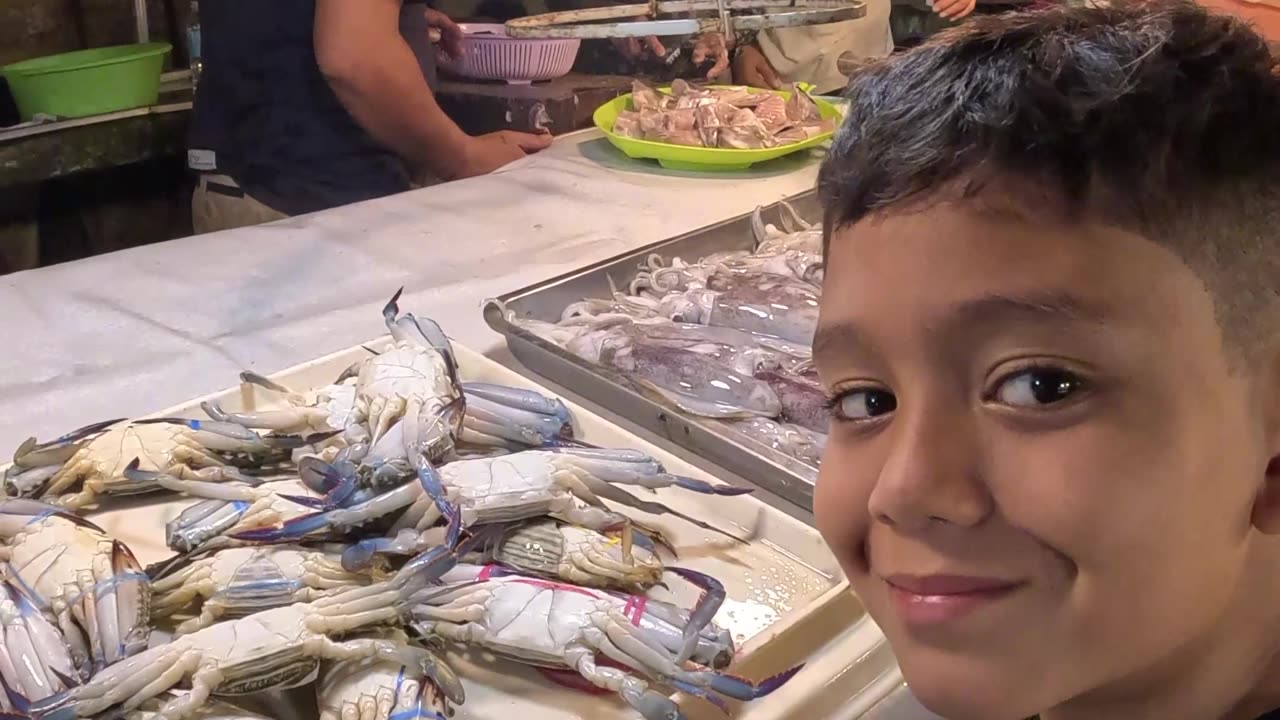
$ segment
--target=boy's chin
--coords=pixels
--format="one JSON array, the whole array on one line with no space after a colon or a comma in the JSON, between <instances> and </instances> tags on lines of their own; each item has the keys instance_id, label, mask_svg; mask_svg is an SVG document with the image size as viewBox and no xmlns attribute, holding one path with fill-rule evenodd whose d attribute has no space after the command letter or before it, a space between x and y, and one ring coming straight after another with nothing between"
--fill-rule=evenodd
<instances>
[{"instance_id":1,"label":"boy's chin","mask_svg":"<svg viewBox=\"0 0 1280 720\"><path fill-rule=\"evenodd\" d=\"M949 720L1021 720L1035 715L1053 703L1045 703L1043 678L973 658L958 658L953 654L927 649L913 648L899 654L899 661L907 684L918 701L932 712Z\"/></svg>"}]
</instances>

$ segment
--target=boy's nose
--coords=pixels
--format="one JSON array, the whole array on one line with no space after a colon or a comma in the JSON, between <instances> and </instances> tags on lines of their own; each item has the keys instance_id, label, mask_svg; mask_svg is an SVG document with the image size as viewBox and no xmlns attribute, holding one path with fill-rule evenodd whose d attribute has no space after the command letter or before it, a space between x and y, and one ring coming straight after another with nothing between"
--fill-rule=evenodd
<instances>
[{"instance_id":1,"label":"boy's nose","mask_svg":"<svg viewBox=\"0 0 1280 720\"><path fill-rule=\"evenodd\" d=\"M868 500L868 510L875 520L908 532L920 530L938 522L965 527L977 526L993 512L994 502L981 475L980 458L975 429L964 414L949 418L939 413L916 413L915 418L900 413L891 437L892 447Z\"/></svg>"}]
</instances>

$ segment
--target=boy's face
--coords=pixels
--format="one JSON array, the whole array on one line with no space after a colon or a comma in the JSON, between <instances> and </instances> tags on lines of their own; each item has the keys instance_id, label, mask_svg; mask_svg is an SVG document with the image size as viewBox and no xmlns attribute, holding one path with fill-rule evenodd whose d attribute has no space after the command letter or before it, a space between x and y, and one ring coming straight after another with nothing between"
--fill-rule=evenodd
<instances>
[{"instance_id":1,"label":"boy's face","mask_svg":"<svg viewBox=\"0 0 1280 720\"><path fill-rule=\"evenodd\" d=\"M910 684L925 703L954 720L1020 718L1178 661L1243 602L1240 579L1259 558L1250 515L1269 460L1262 410L1247 373L1231 374L1212 300L1197 277L1173 253L1134 234L1105 226L1029 224L951 204L862 222L836 232L831 242L815 356L824 383L838 401L815 500L818 525L860 596L890 639Z\"/></svg>"}]
</instances>

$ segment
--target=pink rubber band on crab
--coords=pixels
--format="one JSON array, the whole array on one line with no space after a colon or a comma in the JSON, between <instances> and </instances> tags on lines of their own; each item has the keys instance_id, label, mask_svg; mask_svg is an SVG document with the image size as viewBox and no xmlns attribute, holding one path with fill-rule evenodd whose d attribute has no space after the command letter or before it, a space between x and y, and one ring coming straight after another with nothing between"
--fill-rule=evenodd
<instances>
[{"instance_id":1,"label":"pink rubber band on crab","mask_svg":"<svg viewBox=\"0 0 1280 720\"><path fill-rule=\"evenodd\" d=\"M629 597L623 611L625 616L631 621L634 626L639 627L641 623L648 600L646 596L636 596L634 595Z\"/></svg>"}]
</instances>

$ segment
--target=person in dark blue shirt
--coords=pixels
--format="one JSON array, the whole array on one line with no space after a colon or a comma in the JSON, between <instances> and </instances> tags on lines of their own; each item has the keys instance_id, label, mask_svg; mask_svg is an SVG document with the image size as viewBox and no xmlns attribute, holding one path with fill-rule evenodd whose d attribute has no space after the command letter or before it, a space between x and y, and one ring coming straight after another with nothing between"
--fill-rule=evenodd
<instances>
[{"instance_id":1,"label":"person in dark blue shirt","mask_svg":"<svg viewBox=\"0 0 1280 720\"><path fill-rule=\"evenodd\" d=\"M190 165L202 173L193 198L193 223L197 232L209 232L301 214L406 191L418 177L452 180L484 174L549 145L551 137L504 131L478 136L467 135L439 108L423 70L432 60L426 36L429 25L440 31L445 52L460 52L461 30L445 16L413 0L206 0L201 7L203 71L193 108Z\"/></svg>"}]
</instances>

